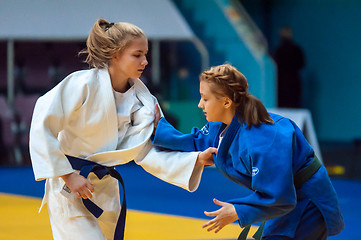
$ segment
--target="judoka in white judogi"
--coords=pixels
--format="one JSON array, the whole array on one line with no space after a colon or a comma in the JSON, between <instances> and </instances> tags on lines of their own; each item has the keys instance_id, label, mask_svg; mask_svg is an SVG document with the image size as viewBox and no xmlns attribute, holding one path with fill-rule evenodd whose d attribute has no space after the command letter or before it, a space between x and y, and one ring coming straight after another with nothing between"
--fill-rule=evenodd
<instances>
[{"instance_id":1,"label":"judoka in white judogi","mask_svg":"<svg viewBox=\"0 0 361 240\"><path fill-rule=\"evenodd\" d=\"M119 189L117 180L109 176L104 177L101 181L92 172L89 177L95 188L92 201L105 211L98 220L85 208L80 199L71 194L66 197L61 193L64 183L63 179L59 177L74 171L65 155L80 157L107 166L113 166L127 163L133 160L147 171L165 181L193 192L198 187L203 168L195 165L198 153L170 152L162 152L151 145L150 138L153 131L154 106L157 101L139 79L130 79L131 88L123 94L114 93L108 70L95 68L89 70L79 71L70 75L38 100L35 107L30 132L30 153L36 180L46 179L45 191L42 206L47 202L54 239L112 239L120 208Z\"/></svg>"}]
</instances>

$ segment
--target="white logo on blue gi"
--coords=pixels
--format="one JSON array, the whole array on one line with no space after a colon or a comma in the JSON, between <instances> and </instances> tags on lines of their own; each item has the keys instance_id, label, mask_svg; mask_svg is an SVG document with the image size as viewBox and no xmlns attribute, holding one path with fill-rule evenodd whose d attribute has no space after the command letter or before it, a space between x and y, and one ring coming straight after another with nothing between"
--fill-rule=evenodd
<instances>
[{"instance_id":1,"label":"white logo on blue gi","mask_svg":"<svg viewBox=\"0 0 361 240\"><path fill-rule=\"evenodd\" d=\"M256 167L252 167L252 176L254 176L258 174L259 173L259 169Z\"/></svg>"},{"instance_id":2,"label":"white logo on blue gi","mask_svg":"<svg viewBox=\"0 0 361 240\"><path fill-rule=\"evenodd\" d=\"M208 126L207 125L205 126L200 130L202 133L202 134L207 135L209 134Z\"/></svg>"}]
</instances>

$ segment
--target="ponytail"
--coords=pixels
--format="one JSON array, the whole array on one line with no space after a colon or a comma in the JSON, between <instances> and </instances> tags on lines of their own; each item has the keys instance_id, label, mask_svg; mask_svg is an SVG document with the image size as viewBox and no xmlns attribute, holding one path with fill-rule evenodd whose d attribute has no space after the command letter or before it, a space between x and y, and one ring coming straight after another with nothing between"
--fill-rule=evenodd
<instances>
[{"instance_id":1,"label":"ponytail","mask_svg":"<svg viewBox=\"0 0 361 240\"><path fill-rule=\"evenodd\" d=\"M270 116L262 102L257 98L252 95L247 95L246 97L245 95L245 100L243 105L239 105L237 109L237 113L240 121L242 122L246 122L248 126L246 127L249 129L253 126L257 126L263 123L268 124L273 124L274 122L272 118Z\"/></svg>"}]
</instances>

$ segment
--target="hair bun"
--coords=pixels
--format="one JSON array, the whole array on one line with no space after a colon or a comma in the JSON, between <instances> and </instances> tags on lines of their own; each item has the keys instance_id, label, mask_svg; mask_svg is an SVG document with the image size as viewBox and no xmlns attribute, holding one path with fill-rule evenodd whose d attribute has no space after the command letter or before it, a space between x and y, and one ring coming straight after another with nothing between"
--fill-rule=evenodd
<instances>
[{"instance_id":1,"label":"hair bun","mask_svg":"<svg viewBox=\"0 0 361 240\"><path fill-rule=\"evenodd\" d=\"M110 28L114 25L113 21L112 23L110 23L105 27L105 31L109 30L109 28Z\"/></svg>"}]
</instances>

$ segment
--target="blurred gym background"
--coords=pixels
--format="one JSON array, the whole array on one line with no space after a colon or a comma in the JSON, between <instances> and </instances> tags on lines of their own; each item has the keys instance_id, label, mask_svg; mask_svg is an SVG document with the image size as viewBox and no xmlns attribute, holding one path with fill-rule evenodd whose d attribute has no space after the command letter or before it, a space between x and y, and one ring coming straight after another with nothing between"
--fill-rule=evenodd
<instances>
[{"instance_id":1,"label":"blurred gym background","mask_svg":"<svg viewBox=\"0 0 361 240\"><path fill-rule=\"evenodd\" d=\"M0 7L0 168L3 183L0 193L18 194L40 198L42 193L42 185L33 180L28 148L29 130L33 107L37 98L52 88L71 72L89 68L76 53L85 48L85 41L96 19L103 18L112 22L131 22L144 30L149 39L148 67L141 78L153 94L158 98L167 117L180 131L187 132L194 126L202 127L205 122L202 112L197 108L199 97L199 74L208 67L229 62L240 70L248 79L251 93L261 99L268 109L285 115L296 121L325 165L339 194L346 221L346 228L339 239L354 239L361 236L361 231L355 227L360 212L361 158L361 106L359 98L361 91L361 28L357 25L361 20L361 0L295 0L291 1L283 0L105 0L101 1L71 0L56 1L52 0L1 0ZM280 35L286 26L294 44L300 49L303 61L297 69L299 85L300 100L297 106L285 106L280 102L292 102L293 96L280 96L280 66L276 53L282 43ZM198 206L193 204L203 197L202 192L219 191L226 195L222 181L215 181L212 189L208 185L208 191L203 190L206 184L203 179L199 194L189 200L192 209ZM201 214L175 212L158 210L167 213L202 218ZM28 176L25 192L19 179L23 176ZM134 209L157 212L157 207L144 209L134 204ZM168 185L164 184L159 192L167 191ZM213 174L212 169L206 169L205 174ZM135 164L130 164L129 169L137 168ZM204 204L198 205L202 213ZM209 197L209 206L213 206ZM130 194L130 198L138 199ZM164 198L169 199L169 193ZM130 184L129 189L135 187Z\"/></svg>"}]
</instances>

